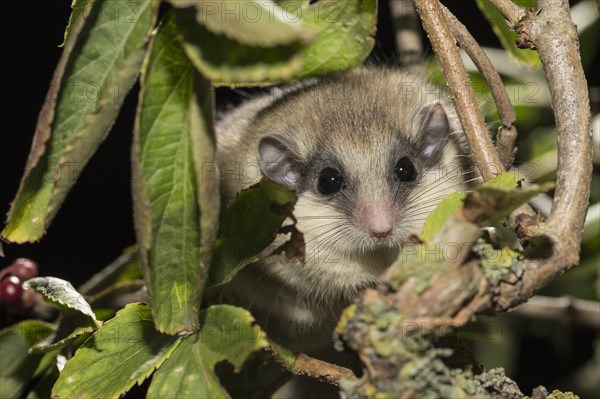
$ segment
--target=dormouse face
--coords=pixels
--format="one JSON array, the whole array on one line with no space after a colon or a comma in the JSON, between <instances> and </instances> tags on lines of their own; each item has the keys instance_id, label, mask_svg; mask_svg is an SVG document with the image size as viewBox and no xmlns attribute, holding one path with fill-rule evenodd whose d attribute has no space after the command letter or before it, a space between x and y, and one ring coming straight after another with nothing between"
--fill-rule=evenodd
<instances>
[{"instance_id":1,"label":"dormouse face","mask_svg":"<svg viewBox=\"0 0 600 399\"><path fill-rule=\"evenodd\" d=\"M383 250L398 249L412 233L419 233L425 218L445 196L456 190L458 186L439 174L447 172L443 168L457 153L451 142L451 127L443 106L435 100L411 110L411 123L397 123L397 118L364 118L339 124L343 118L353 119L347 108L341 107L338 115L334 109L328 117L309 124L312 129L320 129L308 145L295 141L307 137L306 126L300 132L288 131L284 134L270 134L263 137L259 144L259 163L264 174L275 181L298 191L299 201L295 213L308 240L335 241L341 251L349 255Z\"/></svg>"}]
</instances>

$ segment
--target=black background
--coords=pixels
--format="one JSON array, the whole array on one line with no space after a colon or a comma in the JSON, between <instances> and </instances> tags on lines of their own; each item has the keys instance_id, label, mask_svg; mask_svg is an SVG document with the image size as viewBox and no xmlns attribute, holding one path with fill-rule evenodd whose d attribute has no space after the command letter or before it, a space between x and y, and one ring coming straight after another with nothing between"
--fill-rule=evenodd
<instances>
[{"instance_id":1,"label":"black background","mask_svg":"<svg viewBox=\"0 0 600 399\"><path fill-rule=\"evenodd\" d=\"M130 148L137 93L137 87L128 96L112 131L83 172L42 241L35 244L16 245L3 243L6 258L0 258L0 268L9 264L16 257L28 257L34 259L40 266L40 275L51 275L70 280L76 286L118 256L124 248L135 242L130 191ZM70 12L70 0L40 0L36 1L7 1L3 3L0 17L2 65L1 79L0 188L0 213L4 214L16 192L30 147L38 113L43 102L53 71L62 51L59 47ZM590 356L593 335L590 331L574 335L572 339L581 341L580 355L575 356L571 365L552 364L539 358L540 352L554 361L547 345L532 338L521 349L520 356L522 360L515 377L527 395L535 384L555 386L553 379ZM498 42L473 1L445 2L484 45L498 46ZM393 35L389 19L387 1L381 1L378 42L372 58L388 63L393 62L394 52ZM598 77L591 77L593 85L598 86ZM527 362L528 357L538 358L536 362ZM598 58L591 69L598 70Z\"/></svg>"}]
</instances>

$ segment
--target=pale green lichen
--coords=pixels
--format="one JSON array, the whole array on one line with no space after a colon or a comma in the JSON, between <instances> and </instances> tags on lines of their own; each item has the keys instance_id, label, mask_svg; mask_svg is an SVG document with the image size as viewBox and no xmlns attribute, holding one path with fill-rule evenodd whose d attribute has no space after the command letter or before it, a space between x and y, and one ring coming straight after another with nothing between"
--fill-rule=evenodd
<instances>
[{"instance_id":1,"label":"pale green lichen","mask_svg":"<svg viewBox=\"0 0 600 399\"><path fill-rule=\"evenodd\" d=\"M403 393L416 391L421 398L438 398L443 397L462 398L523 397L515 383L508 379L500 368L485 372L462 345L459 339L451 335L441 338L424 331L414 331L410 334L402 334L407 331L402 318L393 305L384 301L374 301L369 304L362 303L349 311L341 333L343 338L354 337L354 344L360 346L361 355L370 365L364 376L356 381L343 381L340 386L344 398L396 398Z\"/></svg>"},{"instance_id":2,"label":"pale green lichen","mask_svg":"<svg viewBox=\"0 0 600 399\"><path fill-rule=\"evenodd\" d=\"M580 399L580 397L572 392L568 391L569 392L562 392L558 390L553 390L553 392L547 395L547 399ZM533 399L529 396L524 396L523 399ZM545 393L545 388L544 391Z\"/></svg>"},{"instance_id":3,"label":"pale green lichen","mask_svg":"<svg viewBox=\"0 0 600 399\"><path fill-rule=\"evenodd\" d=\"M344 309L344 310L341 315L336 327L336 331L339 335L346 327L346 322L353 317L354 317L356 310L356 306L357 305L353 304Z\"/></svg>"},{"instance_id":4,"label":"pale green lichen","mask_svg":"<svg viewBox=\"0 0 600 399\"><path fill-rule=\"evenodd\" d=\"M549 394L548 399L580 399L578 395L577 395L572 392L562 392L557 390L553 390L553 392Z\"/></svg>"},{"instance_id":5,"label":"pale green lichen","mask_svg":"<svg viewBox=\"0 0 600 399\"><path fill-rule=\"evenodd\" d=\"M494 285L506 280L511 274L518 278L524 273L523 267L520 261L522 254L507 247L496 248L482 239L479 239L473 248L473 251L480 256L481 260L482 269L485 275L490 281Z\"/></svg>"}]
</instances>

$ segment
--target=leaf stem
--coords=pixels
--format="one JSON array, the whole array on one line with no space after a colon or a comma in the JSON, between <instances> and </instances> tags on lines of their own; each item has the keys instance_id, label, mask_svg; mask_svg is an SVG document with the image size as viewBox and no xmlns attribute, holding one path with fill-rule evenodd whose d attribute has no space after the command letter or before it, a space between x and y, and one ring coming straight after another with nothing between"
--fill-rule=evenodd
<instances>
[{"instance_id":1,"label":"leaf stem","mask_svg":"<svg viewBox=\"0 0 600 399\"><path fill-rule=\"evenodd\" d=\"M516 308L511 314L516 314L522 316L560 321L566 325L571 325L576 324L589 327L597 330L600 329L600 305L598 302L576 298L570 296L556 297L537 296L537 294L527 302Z\"/></svg>"}]
</instances>

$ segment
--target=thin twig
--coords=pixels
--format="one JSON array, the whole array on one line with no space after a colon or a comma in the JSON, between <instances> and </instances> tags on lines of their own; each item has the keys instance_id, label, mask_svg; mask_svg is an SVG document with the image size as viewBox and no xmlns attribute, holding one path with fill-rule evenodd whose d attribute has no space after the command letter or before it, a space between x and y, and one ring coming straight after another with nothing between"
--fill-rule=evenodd
<instances>
[{"instance_id":1,"label":"thin twig","mask_svg":"<svg viewBox=\"0 0 600 399\"><path fill-rule=\"evenodd\" d=\"M293 367L290 371L297 375L306 375L334 385L339 385L340 379L351 380L356 379L356 377L352 371L344 367L311 357L303 353L299 353Z\"/></svg>"},{"instance_id":2,"label":"thin twig","mask_svg":"<svg viewBox=\"0 0 600 399\"><path fill-rule=\"evenodd\" d=\"M503 124L508 127L512 126L516 119L516 114L501 78L486 54L466 28L445 6L441 5L442 11L448 22L448 25L459 46L464 50L471 59L477 68L482 74L486 80L494 98L500 118Z\"/></svg>"},{"instance_id":3,"label":"thin twig","mask_svg":"<svg viewBox=\"0 0 600 399\"><path fill-rule=\"evenodd\" d=\"M469 145L477 166L482 176L487 180L492 178L505 170L501 161L492 143L484 120L476 101L476 97L463 64L448 24L442 14L439 2L435 0L415 0L415 4L421 18L423 26L429 37L432 47L435 52L462 126L468 140Z\"/></svg>"},{"instance_id":4,"label":"thin twig","mask_svg":"<svg viewBox=\"0 0 600 399\"><path fill-rule=\"evenodd\" d=\"M496 149L505 169L510 169L514 160L516 150L514 146L517 135L517 131L513 124L516 119L516 114L502 81L499 75L486 54L466 28L445 6L441 5L442 12L447 20L450 29L458 44L468 55L486 80L494 99L498 113L502 123L498 131L496 139Z\"/></svg>"},{"instance_id":5,"label":"thin twig","mask_svg":"<svg viewBox=\"0 0 600 399\"><path fill-rule=\"evenodd\" d=\"M580 299L568 296L556 297L534 296L527 302L515 308L513 314L524 316L562 321L565 324L574 324L583 325L597 330L600 329L600 304L599 302Z\"/></svg>"},{"instance_id":6,"label":"thin twig","mask_svg":"<svg viewBox=\"0 0 600 399\"><path fill-rule=\"evenodd\" d=\"M356 380L357 378L351 370L341 366L311 357L303 353L298 353L293 357L293 361L290 361L290 356L282 354L289 351L279 347L275 344L271 344L267 349L272 355L276 362L295 375L305 375L330 384L338 386L341 380Z\"/></svg>"},{"instance_id":7,"label":"thin twig","mask_svg":"<svg viewBox=\"0 0 600 399\"><path fill-rule=\"evenodd\" d=\"M506 20L507 20L513 24L517 22L521 18L525 12L525 10L514 3L510 0L490 0L491 3L502 13Z\"/></svg>"},{"instance_id":8,"label":"thin twig","mask_svg":"<svg viewBox=\"0 0 600 399\"><path fill-rule=\"evenodd\" d=\"M417 63L422 60L423 48L421 37L420 26L418 22L418 16L415 10L414 5L412 0L395 0L389 2L390 12L395 33L395 39L399 65L404 66L409 66Z\"/></svg>"}]
</instances>

